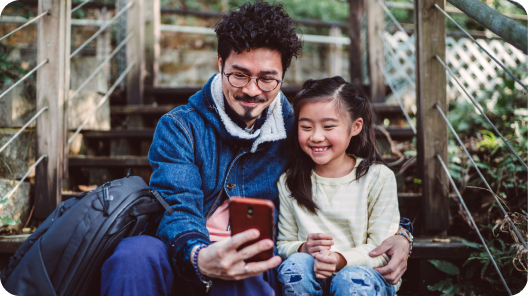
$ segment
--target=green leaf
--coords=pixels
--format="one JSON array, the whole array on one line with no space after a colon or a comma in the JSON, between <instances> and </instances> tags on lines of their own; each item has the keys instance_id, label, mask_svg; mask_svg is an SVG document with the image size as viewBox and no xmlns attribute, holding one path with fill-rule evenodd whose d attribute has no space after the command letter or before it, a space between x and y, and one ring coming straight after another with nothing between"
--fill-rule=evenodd
<instances>
[{"instance_id":1,"label":"green leaf","mask_svg":"<svg viewBox=\"0 0 528 296\"><path fill-rule=\"evenodd\" d=\"M484 263L484 265L481 271L481 276L483 277L488 266L490 262L489 260L488 262Z\"/></svg>"},{"instance_id":2,"label":"green leaf","mask_svg":"<svg viewBox=\"0 0 528 296\"><path fill-rule=\"evenodd\" d=\"M449 262L441 260L427 260L432 264L439 270L445 273L452 275L458 275L460 272L459 268L453 264Z\"/></svg>"},{"instance_id":3,"label":"green leaf","mask_svg":"<svg viewBox=\"0 0 528 296\"><path fill-rule=\"evenodd\" d=\"M454 296L459 290L459 286L458 284L454 284L449 286L445 289L442 291L442 295L450 296Z\"/></svg>"},{"instance_id":4,"label":"green leaf","mask_svg":"<svg viewBox=\"0 0 528 296\"><path fill-rule=\"evenodd\" d=\"M462 243L467 246L472 248L479 249L483 246L480 244L475 243L467 241L468 240L462 239Z\"/></svg>"},{"instance_id":5,"label":"green leaf","mask_svg":"<svg viewBox=\"0 0 528 296\"><path fill-rule=\"evenodd\" d=\"M429 285L427 286L428 290L433 291L442 291L446 289L451 286L452 286L452 280L450 277L439 282L434 285Z\"/></svg>"},{"instance_id":6,"label":"green leaf","mask_svg":"<svg viewBox=\"0 0 528 296\"><path fill-rule=\"evenodd\" d=\"M16 225L20 223L20 220L15 220L11 218L0 218L0 222L4 225Z\"/></svg>"},{"instance_id":7,"label":"green leaf","mask_svg":"<svg viewBox=\"0 0 528 296\"><path fill-rule=\"evenodd\" d=\"M474 264L470 266L466 271L466 273L465 278L468 279L472 278L472 277L474 274L477 267L478 266Z\"/></svg>"},{"instance_id":8,"label":"green leaf","mask_svg":"<svg viewBox=\"0 0 528 296\"><path fill-rule=\"evenodd\" d=\"M7 164L3 158L0 158L0 161L2 161L4 165L5 165L12 177L14 177L14 175L8 164Z\"/></svg>"}]
</instances>

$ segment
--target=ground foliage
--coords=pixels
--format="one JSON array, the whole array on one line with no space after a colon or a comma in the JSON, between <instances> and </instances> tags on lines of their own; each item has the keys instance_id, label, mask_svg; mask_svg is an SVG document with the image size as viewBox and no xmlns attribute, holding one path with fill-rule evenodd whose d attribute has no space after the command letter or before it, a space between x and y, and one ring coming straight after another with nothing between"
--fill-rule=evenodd
<instances>
[{"instance_id":1,"label":"ground foliage","mask_svg":"<svg viewBox=\"0 0 528 296\"><path fill-rule=\"evenodd\" d=\"M497 197L514 223L521 232L524 239L528 239L526 232L528 226L526 209L527 187L527 173L523 167L472 104L461 95L456 101L452 101L449 106L449 119L486 180L494 192L489 192L468 158L451 135L449 144L450 171L487 244L490 251L513 294L519 293L527 284L526 260L528 251L519 242L511 227L509 220L505 218L493 195ZM428 288L433 291L441 291L443 295L506 295L505 289L484 247L470 224L468 216L460 207L458 213L452 213L452 226L449 232L467 239L463 242L474 250L461 267L445 261L429 261L445 274L447 278ZM477 99L484 112L497 127L520 157L526 162L528 157L528 111L527 104L528 94L517 85L514 80L505 74L501 77L502 83L496 89ZM513 71L517 77L525 77L526 69L519 69Z\"/></svg>"}]
</instances>

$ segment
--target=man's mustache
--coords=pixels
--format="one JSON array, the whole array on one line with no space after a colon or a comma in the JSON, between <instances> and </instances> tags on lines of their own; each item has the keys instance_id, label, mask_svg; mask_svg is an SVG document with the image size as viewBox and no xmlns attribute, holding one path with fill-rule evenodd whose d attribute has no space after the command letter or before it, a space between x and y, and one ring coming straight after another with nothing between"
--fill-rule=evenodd
<instances>
[{"instance_id":1,"label":"man's mustache","mask_svg":"<svg viewBox=\"0 0 528 296\"><path fill-rule=\"evenodd\" d=\"M252 97L246 94L242 95L238 95L234 96L234 99L240 101L248 102L263 103L267 101L264 97L256 96Z\"/></svg>"}]
</instances>

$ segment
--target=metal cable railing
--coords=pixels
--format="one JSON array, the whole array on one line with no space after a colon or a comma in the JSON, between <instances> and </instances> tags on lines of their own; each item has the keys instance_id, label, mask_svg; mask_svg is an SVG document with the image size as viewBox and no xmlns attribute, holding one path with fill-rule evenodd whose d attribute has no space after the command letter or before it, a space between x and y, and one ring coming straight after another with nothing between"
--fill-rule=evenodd
<instances>
[{"instance_id":1,"label":"metal cable railing","mask_svg":"<svg viewBox=\"0 0 528 296\"><path fill-rule=\"evenodd\" d=\"M528 87L524 84L516 77L499 61L490 53L479 43L465 30L453 19L439 6L435 3L435 7L449 19L463 32L482 50L493 60L504 70L519 84L527 91L528 91Z\"/></svg>"},{"instance_id":2,"label":"metal cable railing","mask_svg":"<svg viewBox=\"0 0 528 296\"><path fill-rule=\"evenodd\" d=\"M392 48L392 47L387 41L380 30L376 30L381 39L384 45L389 51L393 60L396 60L401 67L399 68L400 70L404 75L411 86L412 88L416 90L416 86L414 81L411 78L407 72L405 71L404 66L400 61L396 55L396 54Z\"/></svg>"},{"instance_id":3,"label":"metal cable railing","mask_svg":"<svg viewBox=\"0 0 528 296\"><path fill-rule=\"evenodd\" d=\"M47 11L42 13L36 17L28 21L24 24L16 29L12 31L6 35L0 38L0 41L5 40L3 39L7 38L15 33L20 30L44 16L49 14L49 11Z\"/></svg>"},{"instance_id":4,"label":"metal cable railing","mask_svg":"<svg viewBox=\"0 0 528 296\"><path fill-rule=\"evenodd\" d=\"M387 14L392 20L399 30L403 32L405 35L409 36L409 34L407 32L401 25L390 11L386 5L381 0L377 0L380 5L384 10Z\"/></svg>"},{"instance_id":5,"label":"metal cable railing","mask_svg":"<svg viewBox=\"0 0 528 296\"><path fill-rule=\"evenodd\" d=\"M72 99L88 84L90 80L96 76L98 72L100 72L104 67L119 51L122 47L126 45L128 41L135 33L136 32L131 32L112 52L94 71L77 89L67 100L68 102Z\"/></svg>"},{"instance_id":6,"label":"metal cable railing","mask_svg":"<svg viewBox=\"0 0 528 296\"><path fill-rule=\"evenodd\" d=\"M402 100L398 94L387 74L386 71L379 61L376 62L382 72L383 76L384 76L387 83L391 89L394 95L398 102L400 107L406 118L414 133L415 134L417 133L416 129L413 123L412 122L410 117L407 112L405 108Z\"/></svg>"},{"instance_id":7,"label":"metal cable railing","mask_svg":"<svg viewBox=\"0 0 528 296\"><path fill-rule=\"evenodd\" d=\"M22 183L33 170L43 159L48 157L48 155L46 154L44 154L31 166L27 172L12 190L7 193L1 200L0 203L3 204L9 199L20 186Z\"/></svg>"},{"instance_id":8,"label":"metal cable railing","mask_svg":"<svg viewBox=\"0 0 528 296\"><path fill-rule=\"evenodd\" d=\"M457 141L468 157L476 171L490 192L494 192L493 191L490 186L480 171L478 167L474 161L471 155L467 150L458 135L442 110L439 105L435 104L436 109L439 111L449 128L455 137ZM515 225L514 225L509 216L502 205L499 199L494 195L493 195L499 207L505 216L510 222L515 232L519 238L526 249L528 249L528 246L526 242Z\"/></svg>"},{"instance_id":9,"label":"metal cable railing","mask_svg":"<svg viewBox=\"0 0 528 296\"><path fill-rule=\"evenodd\" d=\"M69 13L73 13L82 7L86 4L92 1L93 0L85 0L85 1L75 7L76 8L71 9L71 12Z\"/></svg>"},{"instance_id":10,"label":"metal cable railing","mask_svg":"<svg viewBox=\"0 0 528 296\"><path fill-rule=\"evenodd\" d=\"M442 60L439 56L435 55L436 58L446 70L448 73L456 82L459 85L470 100L478 110L488 123L499 136L502 140L507 146L510 150L521 163L528 172L528 167L520 157L514 150L509 143L509 141L505 139L495 126L485 114L474 98L470 95L465 87L460 83L456 77Z\"/></svg>"},{"instance_id":11,"label":"metal cable railing","mask_svg":"<svg viewBox=\"0 0 528 296\"><path fill-rule=\"evenodd\" d=\"M476 231L480 239L494 266L501 279L501 280L505 287L509 295L513 295L512 294L507 284L490 251L476 224L461 195L446 165L438 153L436 156L440 162L442 166L450 181L450 182L458 197L462 206L468 215L469 218L473 227Z\"/></svg>"},{"instance_id":12,"label":"metal cable railing","mask_svg":"<svg viewBox=\"0 0 528 296\"><path fill-rule=\"evenodd\" d=\"M107 22L93 35L89 38L80 46L72 53L70 54L70 58L72 58L76 55L85 47L90 43L98 36L107 28L118 18L124 13L136 2L132 1L131 1L117 13Z\"/></svg>"},{"instance_id":13,"label":"metal cable railing","mask_svg":"<svg viewBox=\"0 0 528 296\"><path fill-rule=\"evenodd\" d=\"M134 62L131 62L128 66L118 78L108 91L107 91L105 95L99 102L94 109L81 124L70 138L67 143L70 144L88 122L91 118L104 103L110 96L116 88L126 76L128 74L135 64L135 60Z\"/></svg>"},{"instance_id":14,"label":"metal cable railing","mask_svg":"<svg viewBox=\"0 0 528 296\"><path fill-rule=\"evenodd\" d=\"M12 137L8 140L8 142L3 145L0 149L0 154L12 141L13 143L14 139L18 137L26 128L46 110L48 109L48 106L45 106L38 112Z\"/></svg>"},{"instance_id":15,"label":"metal cable railing","mask_svg":"<svg viewBox=\"0 0 528 296\"><path fill-rule=\"evenodd\" d=\"M1 99L8 93L13 89L19 84L30 76L40 68L49 62L49 59L46 59L46 60L42 62L25 75L21 78L15 83L0 95L0 99Z\"/></svg>"}]
</instances>

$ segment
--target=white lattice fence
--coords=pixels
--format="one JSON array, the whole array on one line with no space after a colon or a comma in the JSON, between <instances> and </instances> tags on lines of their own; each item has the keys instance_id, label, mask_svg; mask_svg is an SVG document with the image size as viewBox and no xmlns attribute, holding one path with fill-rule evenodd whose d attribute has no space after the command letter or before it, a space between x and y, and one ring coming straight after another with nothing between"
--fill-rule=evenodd
<instances>
[{"instance_id":1,"label":"white lattice fence","mask_svg":"<svg viewBox=\"0 0 528 296\"><path fill-rule=\"evenodd\" d=\"M471 40L467 38L460 38L456 39L448 36L446 39L446 57L447 63L451 70L458 78L472 95L478 98L484 95L486 91L491 91L495 89L501 81L499 77L506 73L496 63ZM415 44L414 35L410 37L402 32L398 31L393 34L386 32L384 34L387 44L391 46L397 58L400 62L394 60L389 50L385 47L386 63L386 67L390 78L396 85L398 90L403 88L407 82L406 78L401 71L406 71L414 80L415 74L415 55L414 57ZM489 40L479 39L478 41L485 49L491 53L508 68L513 69L521 67L525 68L528 61L528 57L523 53L508 43L498 40ZM447 93L449 98L455 98L461 91L453 80L447 74L448 80ZM522 77L517 77L525 83L528 83L528 76L525 72Z\"/></svg>"}]
</instances>

